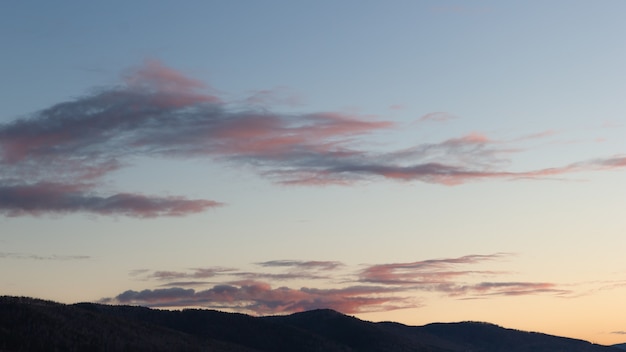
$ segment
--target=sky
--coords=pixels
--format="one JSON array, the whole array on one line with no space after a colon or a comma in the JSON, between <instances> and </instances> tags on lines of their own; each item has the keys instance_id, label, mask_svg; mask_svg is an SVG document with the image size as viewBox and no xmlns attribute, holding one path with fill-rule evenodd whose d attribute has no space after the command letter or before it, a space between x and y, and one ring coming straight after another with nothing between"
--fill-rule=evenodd
<instances>
[{"instance_id":1,"label":"sky","mask_svg":"<svg viewBox=\"0 0 626 352\"><path fill-rule=\"evenodd\" d=\"M619 0L587 1L206 1L137 1L128 2L32 1L0 2L0 97L0 294L38 297L65 303L90 302L139 305L166 309L205 308L259 315L285 314L328 307L369 321L397 321L409 325L472 320L608 344L626 342L626 219L622 212L626 207L626 21L626 2Z\"/></svg>"}]
</instances>

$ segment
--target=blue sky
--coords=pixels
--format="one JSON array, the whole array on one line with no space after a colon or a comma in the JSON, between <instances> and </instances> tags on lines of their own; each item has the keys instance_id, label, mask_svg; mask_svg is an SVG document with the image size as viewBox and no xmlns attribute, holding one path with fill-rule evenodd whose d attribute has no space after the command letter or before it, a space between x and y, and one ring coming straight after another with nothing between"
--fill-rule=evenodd
<instances>
[{"instance_id":1,"label":"blue sky","mask_svg":"<svg viewBox=\"0 0 626 352\"><path fill-rule=\"evenodd\" d=\"M623 137L626 119L626 84L623 1L553 1L549 2L443 1L261 1L109 2L100 4L66 1L0 4L0 40L2 44L0 138L0 283L4 294L33 296L65 302L92 301L177 308L190 306L234 310L255 314L279 314L326 306L370 320L396 320L413 325L437 321L481 320L526 330L535 330L607 343L622 342L625 329L623 296L626 285L626 263L623 259L626 149Z\"/></svg>"}]
</instances>

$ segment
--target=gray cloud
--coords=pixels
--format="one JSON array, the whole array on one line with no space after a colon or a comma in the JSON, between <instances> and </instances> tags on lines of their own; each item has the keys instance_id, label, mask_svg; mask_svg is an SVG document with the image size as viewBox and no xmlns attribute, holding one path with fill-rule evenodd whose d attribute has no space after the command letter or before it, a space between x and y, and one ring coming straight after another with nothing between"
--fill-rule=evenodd
<instances>
[{"instance_id":1,"label":"gray cloud","mask_svg":"<svg viewBox=\"0 0 626 352\"><path fill-rule=\"evenodd\" d=\"M83 255L42 255L29 253L7 252L0 252L0 258L7 259L33 260L46 260L57 261L80 260L84 260L91 259L91 256Z\"/></svg>"},{"instance_id":2,"label":"gray cloud","mask_svg":"<svg viewBox=\"0 0 626 352\"><path fill-rule=\"evenodd\" d=\"M209 208L220 206L218 202L206 200L191 200L180 197L164 197L146 196L139 194L120 193L104 197L91 194L91 185L78 184L38 183L36 184L0 185L0 212L9 216L36 215L47 213L61 213L84 212L105 215L118 214L139 217L178 216L203 211Z\"/></svg>"},{"instance_id":3,"label":"gray cloud","mask_svg":"<svg viewBox=\"0 0 626 352\"><path fill-rule=\"evenodd\" d=\"M414 262L370 265L360 270L354 270L339 262L331 261L275 260L256 263L259 267L272 269L279 272L250 272L218 267L177 271L131 271L131 276L159 282L159 288L139 291L129 290L111 298L104 298L103 303L134 304L158 307L174 307L199 306L216 309L227 309L258 314L288 313L317 308L331 308L347 313L367 312L419 307L424 304L422 295L426 293L437 293L456 299L469 299L544 294L561 297L571 293L552 282L481 281L476 279L487 277L496 278L509 273L496 270L470 270L473 265L492 263L512 256L506 252L483 255L469 255L456 258L428 259ZM292 288L288 283L303 279L316 281L320 287ZM197 281L180 281L186 278L211 278L215 282ZM274 287L277 282L287 282L284 286ZM199 289L207 285L213 285L207 289Z\"/></svg>"},{"instance_id":4,"label":"gray cloud","mask_svg":"<svg viewBox=\"0 0 626 352\"><path fill-rule=\"evenodd\" d=\"M205 84L155 62L147 62L142 66L128 71L119 85L98 90L74 100L60 103L26 117L0 125L0 213L12 216L83 212L104 215L122 215L136 217L181 216L201 212L222 205L218 200L190 199L183 196L166 197L124 192L108 194L101 189L103 179L115 171L127 166L138 156L169 158L197 158L209 161L250 165L250 169L281 184L307 185L352 184L359 181L380 179L455 185L475 180L500 179L539 179L577 172L626 168L626 156L620 155L577 162L548 168L513 172L504 168L510 163L510 154L524 150L491 139L477 132L435 143L419 143L401 150L379 152L363 148L372 144L363 139L371 133L398 128L393 122L334 112L310 112L287 114L274 112L271 105L279 102L273 91L260 91L248 100L249 105L234 105L222 100ZM434 113L423 116L421 121L444 121L451 118L449 114ZM549 132L532 135L530 139L549 137Z\"/></svg>"},{"instance_id":5,"label":"gray cloud","mask_svg":"<svg viewBox=\"0 0 626 352\"><path fill-rule=\"evenodd\" d=\"M105 299L100 302L107 303L148 305L154 307L171 307L204 306L233 309L261 314L287 313L322 308L329 308L348 313L369 312L416 307L420 305L411 299L388 295L392 290L379 287L356 286L339 289L317 289L303 288L296 290L285 287L273 288L268 283L258 282L251 282L246 284L234 285L219 285L207 290L198 291L176 287L160 289L138 291L128 290L111 299Z\"/></svg>"},{"instance_id":6,"label":"gray cloud","mask_svg":"<svg viewBox=\"0 0 626 352\"><path fill-rule=\"evenodd\" d=\"M336 269L344 265L340 262L336 261L310 261L288 260L275 260L269 261L256 263L257 265L265 267L293 267L301 269L307 269L330 270Z\"/></svg>"}]
</instances>

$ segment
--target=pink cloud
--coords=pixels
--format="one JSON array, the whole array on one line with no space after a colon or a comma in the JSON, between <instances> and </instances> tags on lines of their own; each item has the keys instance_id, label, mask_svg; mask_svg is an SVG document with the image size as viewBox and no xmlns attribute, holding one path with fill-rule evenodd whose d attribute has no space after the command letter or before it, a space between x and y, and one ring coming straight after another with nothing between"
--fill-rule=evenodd
<instances>
[{"instance_id":1,"label":"pink cloud","mask_svg":"<svg viewBox=\"0 0 626 352\"><path fill-rule=\"evenodd\" d=\"M452 286L445 289L449 294L454 296L469 295L474 297L487 296L515 296L541 294L547 293L549 294L562 295L570 293L571 291L558 288L556 284L552 283L538 282L482 282L477 284L464 286Z\"/></svg>"},{"instance_id":2,"label":"pink cloud","mask_svg":"<svg viewBox=\"0 0 626 352\"><path fill-rule=\"evenodd\" d=\"M502 258L510 254L498 253L490 255L472 255L456 258L429 260L407 263L384 264L370 266L359 273L359 281L374 284L379 284L398 287L406 287L406 290L422 290L432 292L438 292L451 296L468 299L491 296L512 296L542 294L564 295L572 292L559 288L555 283L537 282L485 282L471 283L471 277L480 276L499 276L507 273L505 272L489 270L463 270L453 269L459 266L473 265Z\"/></svg>"},{"instance_id":3,"label":"pink cloud","mask_svg":"<svg viewBox=\"0 0 626 352\"><path fill-rule=\"evenodd\" d=\"M333 167L326 171L322 172L316 170L300 177L314 180L318 184L347 183L371 176L377 176L387 179L405 181L420 181L451 186L473 181L492 179L512 180L523 179L530 179L539 180L551 177L583 172L615 170L626 168L626 157L620 156L578 162L563 166L534 170L513 172L498 169L498 164L502 161L495 159L489 160L497 151L476 149L469 151L467 155L459 154L455 164L445 164L437 162L429 162L405 166L388 163L353 163L347 162ZM481 140L470 140L470 144L483 145ZM476 165L468 166L463 158L468 159ZM462 146L467 148L469 141L463 141ZM451 144L449 140L441 144ZM505 150L499 153L506 153L511 151ZM460 141L454 139L455 143ZM298 183L297 180L291 182Z\"/></svg>"},{"instance_id":4,"label":"pink cloud","mask_svg":"<svg viewBox=\"0 0 626 352\"><path fill-rule=\"evenodd\" d=\"M149 62L127 74L123 85L80 98L74 101L58 104L35 114L30 118L17 120L0 126L0 162L7 175L27 176L30 183L57 183L70 179L75 182L96 181L124 165L123 160L132 155L179 157L197 156L250 163L262 169L297 169L307 163L319 164L316 168L323 167L324 159L340 158L357 153L346 146L355 137L391 127L392 123L332 112L283 115L266 111L236 111L217 98L202 91L207 88L202 82L187 77L154 61ZM175 202L176 198L168 198L168 203L174 208L164 214L188 213L197 208L206 208L211 203L189 202ZM141 202L148 206L148 199L137 196L131 198L132 193L121 193L117 197L108 199L120 205ZM153 216L159 212L128 212L128 214ZM30 214L18 209L12 214Z\"/></svg>"},{"instance_id":5,"label":"pink cloud","mask_svg":"<svg viewBox=\"0 0 626 352\"><path fill-rule=\"evenodd\" d=\"M2 155L5 161L10 163L18 161L24 158L31 153L38 150L42 150L63 142L69 138L71 138L68 131L57 131L47 134L31 136L20 136L20 138L16 138L4 137L1 142L2 150Z\"/></svg>"},{"instance_id":6,"label":"pink cloud","mask_svg":"<svg viewBox=\"0 0 626 352\"><path fill-rule=\"evenodd\" d=\"M211 153L222 154L236 157L247 156L259 159L268 158L281 158L288 162L293 158L304 154L317 155L336 154L346 152L341 146L347 142L348 137L367 133L392 127L392 123L387 121L368 121L357 117L334 113L324 113L304 115L297 117L290 117L264 113L240 114L235 118L218 122L208 132L211 138L216 139L214 143L215 149L207 149Z\"/></svg>"},{"instance_id":7,"label":"pink cloud","mask_svg":"<svg viewBox=\"0 0 626 352\"><path fill-rule=\"evenodd\" d=\"M126 85L97 93L71 102L61 103L39 112L29 119L20 119L0 127L0 143L3 159L9 162L16 162L28 157L74 157L83 155L82 148L107 147L107 143L124 143L124 134L135 133L146 127L158 127L152 125L178 111L207 103L219 104L219 99L211 95L204 94L197 90L204 87L202 83L185 77L175 71L165 67L156 62L150 61L126 77ZM94 149L98 151L111 153L110 149Z\"/></svg>"},{"instance_id":8,"label":"pink cloud","mask_svg":"<svg viewBox=\"0 0 626 352\"><path fill-rule=\"evenodd\" d=\"M482 271L452 270L450 269L460 265L476 264L488 261L499 259L509 255L510 254L499 253L488 255L470 255L457 258L439 259L428 260L405 263L381 264L368 267L359 273L359 281L370 283L397 285L431 284L445 282L455 277L464 276L471 274L495 274L491 271Z\"/></svg>"},{"instance_id":9,"label":"pink cloud","mask_svg":"<svg viewBox=\"0 0 626 352\"><path fill-rule=\"evenodd\" d=\"M485 135L481 133L474 132L458 138L450 139L444 142L444 144L455 145L465 145L486 144L492 141Z\"/></svg>"},{"instance_id":10,"label":"pink cloud","mask_svg":"<svg viewBox=\"0 0 626 352\"><path fill-rule=\"evenodd\" d=\"M514 176L522 178L537 178L562 175L577 172L604 171L623 169L626 165L626 156L617 155L612 157L588 160L589 161L578 162L559 167L548 168L532 171L510 174Z\"/></svg>"},{"instance_id":11,"label":"pink cloud","mask_svg":"<svg viewBox=\"0 0 626 352\"><path fill-rule=\"evenodd\" d=\"M142 65L128 72L124 76L124 81L129 88L137 90L147 90L166 93L189 95L194 96L198 90L209 88L204 82L187 77L175 70L165 66L160 62L156 60L146 60ZM202 96L198 95L199 102L220 102L218 97L207 95Z\"/></svg>"},{"instance_id":12,"label":"pink cloud","mask_svg":"<svg viewBox=\"0 0 626 352\"><path fill-rule=\"evenodd\" d=\"M232 309L259 314L274 314L291 313L315 309L326 308L334 309L348 314L353 313L390 310L415 307L420 306L412 300L389 295L391 290L378 287L357 286L338 289L313 289L309 288L293 289L286 287L273 288L266 282L247 282L236 285L217 285L210 289L198 291L176 287L171 288L137 291L128 290L112 299L103 299L102 302L108 303L141 305L153 307L176 307L201 306L213 308Z\"/></svg>"},{"instance_id":13,"label":"pink cloud","mask_svg":"<svg viewBox=\"0 0 626 352\"><path fill-rule=\"evenodd\" d=\"M562 297L570 292L553 283L542 282L492 281L478 281L477 278L496 277L512 273L495 270L473 270L467 267L493 262L511 256L505 252L486 255L469 255L456 258L433 259L404 263L383 264L371 265L362 270L352 271L333 261L275 260L257 263L260 267L283 271L278 273L256 272L246 272L218 267L192 270L183 272L173 271L134 271L130 273L136 278L139 274L148 280L156 280L161 288L138 291L129 290L114 297L102 299L104 303L133 304L157 307L202 307L260 314L281 314L321 308L330 308L346 313L357 313L421 307L424 303L424 293L437 293L455 299L469 299L544 294ZM303 279L316 279L320 286L295 288L286 285L277 287L276 282ZM209 278L219 282L191 281L178 281L182 278ZM209 284L214 285L208 289L199 289ZM326 276L314 276L321 271ZM298 273L292 269L304 269Z\"/></svg>"},{"instance_id":14,"label":"pink cloud","mask_svg":"<svg viewBox=\"0 0 626 352\"><path fill-rule=\"evenodd\" d=\"M391 121L358 115L333 112L277 113L268 106L258 108L228 104L213 93L213 89L204 83L154 61L146 61L143 65L127 72L120 85L100 90L71 101L60 103L21 119L0 125L0 186L5 195L0 201L1 213L14 216L53 213L84 212L102 214L123 214L140 217L175 216L203 211L221 204L210 200L190 200L183 196L173 197L144 196L132 192L118 192L110 196L101 196L98 187L104 177L132 162L136 157L201 158L210 161L249 165L250 169L280 184L317 186L324 185L348 185L362 181L385 180L456 185L473 181L500 179L506 180L541 179L578 172L624 169L626 157L619 155L537 169L511 171L505 168L511 161L511 154L523 150L511 147L511 143L550 136L551 130L501 143L477 132L433 143L420 143L404 149L382 152L371 150L372 142L366 139L377 132L391 131L398 126ZM61 194L57 191L40 191L40 206L34 201L22 205L12 197L15 192L45 184L86 184L90 187ZM444 122L456 117L442 111L421 116L420 121ZM273 90L256 93L257 102L272 103ZM21 180L19 188L14 180Z\"/></svg>"}]
</instances>

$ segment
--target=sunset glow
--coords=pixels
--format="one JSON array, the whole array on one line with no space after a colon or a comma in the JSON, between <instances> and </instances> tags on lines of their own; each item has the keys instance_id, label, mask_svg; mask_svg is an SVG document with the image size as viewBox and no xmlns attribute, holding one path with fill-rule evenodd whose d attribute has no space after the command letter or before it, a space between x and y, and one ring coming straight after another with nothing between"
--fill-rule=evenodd
<instances>
[{"instance_id":1,"label":"sunset glow","mask_svg":"<svg viewBox=\"0 0 626 352\"><path fill-rule=\"evenodd\" d=\"M420 325L432 322L483 321L507 327L612 344L626 342L626 152L626 42L625 2L379 1L272 1L266 2L211 1L157 2L17 2L0 4L0 32L3 39L0 139L0 295L29 296L69 303L84 301L172 309L192 307L265 315L329 308L368 320Z\"/></svg>"}]
</instances>

